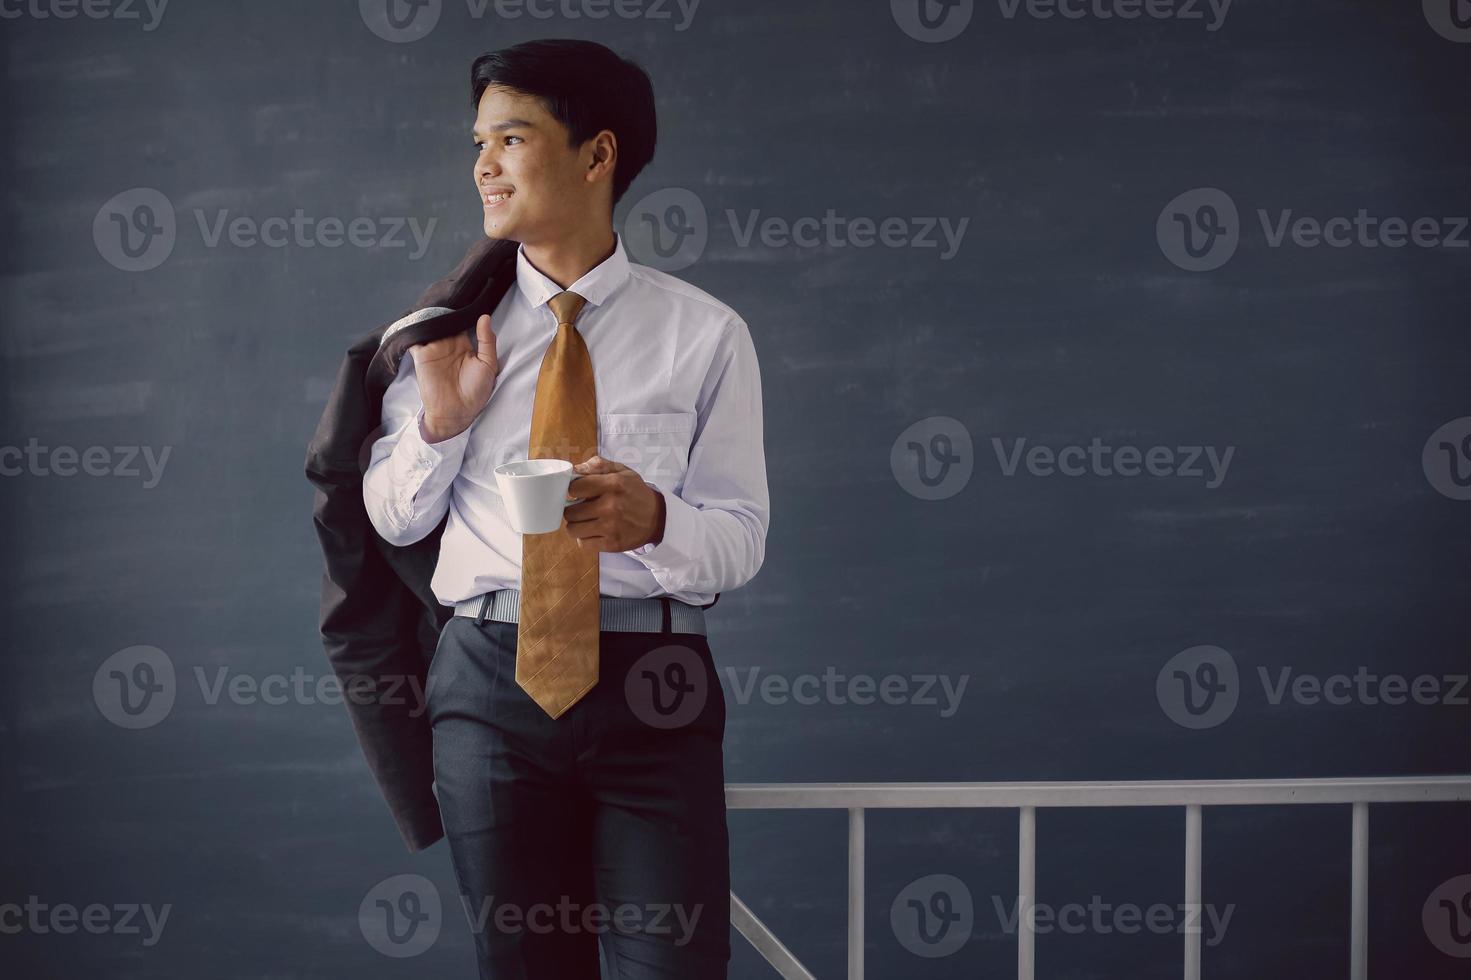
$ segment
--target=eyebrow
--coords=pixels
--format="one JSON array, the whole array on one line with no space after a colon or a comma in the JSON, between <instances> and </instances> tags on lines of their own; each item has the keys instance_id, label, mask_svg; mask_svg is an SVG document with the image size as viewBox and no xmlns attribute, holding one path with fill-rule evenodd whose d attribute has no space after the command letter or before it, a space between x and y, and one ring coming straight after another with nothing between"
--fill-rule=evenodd
<instances>
[{"instance_id":1,"label":"eyebrow","mask_svg":"<svg viewBox=\"0 0 1471 980\"><path fill-rule=\"evenodd\" d=\"M516 118L511 118L495 124L490 127L490 131L494 132L498 132L514 128L535 128L534 124L527 120ZM478 127L472 129L471 133L472 137L479 135Z\"/></svg>"}]
</instances>

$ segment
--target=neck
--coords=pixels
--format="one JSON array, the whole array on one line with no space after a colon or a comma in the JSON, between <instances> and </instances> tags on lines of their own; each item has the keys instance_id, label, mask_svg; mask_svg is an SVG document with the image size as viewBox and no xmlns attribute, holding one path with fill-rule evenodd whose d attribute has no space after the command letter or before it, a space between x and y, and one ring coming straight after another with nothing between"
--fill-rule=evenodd
<instances>
[{"instance_id":1,"label":"neck","mask_svg":"<svg viewBox=\"0 0 1471 980\"><path fill-rule=\"evenodd\" d=\"M524 245L526 257L535 268L565 290L589 271L611 256L616 248L616 240L610 223L589 227L554 240Z\"/></svg>"}]
</instances>

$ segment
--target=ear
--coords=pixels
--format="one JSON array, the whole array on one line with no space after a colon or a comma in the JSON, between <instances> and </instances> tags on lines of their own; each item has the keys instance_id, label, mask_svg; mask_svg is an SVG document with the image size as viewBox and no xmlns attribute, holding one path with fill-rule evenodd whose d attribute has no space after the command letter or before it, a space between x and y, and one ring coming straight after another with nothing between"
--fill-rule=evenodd
<instances>
[{"instance_id":1,"label":"ear","mask_svg":"<svg viewBox=\"0 0 1471 980\"><path fill-rule=\"evenodd\" d=\"M594 179L611 178L617 159L617 137L611 130L603 129L591 139L592 153L588 168L588 177Z\"/></svg>"}]
</instances>

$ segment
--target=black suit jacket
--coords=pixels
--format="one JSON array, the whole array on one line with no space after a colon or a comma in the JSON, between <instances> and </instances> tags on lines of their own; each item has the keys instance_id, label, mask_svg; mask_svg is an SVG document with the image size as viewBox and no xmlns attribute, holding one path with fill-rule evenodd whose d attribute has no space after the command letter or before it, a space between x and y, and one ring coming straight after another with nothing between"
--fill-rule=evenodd
<instances>
[{"instance_id":1,"label":"black suit jacket","mask_svg":"<svg viewBox=\"0 0 1471 980\"><path fill-rule=\"evenodd\" d=\"M444 521L429 536L410 546L397 547L384 542L368 520L361 485L373 442L381 435L382 398L409 346L473 329L479 315L492 312L515 278L517 242L480 238L451 273L429 287L409 313L428 310L426 317L383 336L398 317L355 342L348 350L306 456L306 475L315 488L314 520L325 561L320 610L320 631L328 659L343 686L344 698L360 744L410 853L422 850L444 836L438 805L433 793L432 736L425 701L425 677L442 627L453 611L439 603L430 588Z\"/></svg>"}]
</instances>

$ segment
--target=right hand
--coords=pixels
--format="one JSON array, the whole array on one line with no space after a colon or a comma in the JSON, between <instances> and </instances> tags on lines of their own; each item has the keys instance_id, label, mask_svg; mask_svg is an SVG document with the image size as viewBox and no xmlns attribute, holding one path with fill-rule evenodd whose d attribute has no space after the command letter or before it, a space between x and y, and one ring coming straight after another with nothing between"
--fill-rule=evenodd
<instances>
[{"instance_id":1,"label":"right hand","mask_svg":"<svg viewBox=\"0 0 1471 980\"><path fill-rule=\"evenodd\" d=\"M423 433L427 442L439 442L457 435L471 426L491 397L499 371L495 334L491 331L491 316L482 314L476 322L476 350L467 332L411 346L421 399L424 407Z\"/></svg>"}]
</instances>

